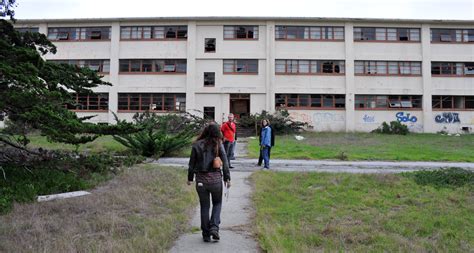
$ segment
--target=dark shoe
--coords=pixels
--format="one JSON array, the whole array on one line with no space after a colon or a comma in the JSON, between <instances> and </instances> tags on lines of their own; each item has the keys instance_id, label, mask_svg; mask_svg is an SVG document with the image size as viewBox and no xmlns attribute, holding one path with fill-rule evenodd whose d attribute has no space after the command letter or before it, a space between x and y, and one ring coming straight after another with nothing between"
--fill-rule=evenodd
<instances>
[{"instance_id":1,"label":"dark shoe","mask_svg":"<svg viewBox=\"0 0 474 253\"><path fill-rule=\"evenodd\" d=\"M259 167L263 165L261 164L257 164L258 165L255 165Z\"/></svg>"},{"instance_id":2,"label":"dark shoe","mask_svg":"<svg viewBox=\"0 0 474 253\"><path fill-rule=\"evenodd\" d=\"M206 242L211 242L211 237L209 236L203 236L203 241Z\"/></svg>"},{"instance_id":3,"label":"dark shoe","mask_svg":"<svg viewBox=\"0 0 474 253\"><path fill-rule=\"evenodd\" d=\"M231 157L230 160L235 160L236 158L235 157Z\"/></svg>"},{"instance_id":4,"label":"dark shoe","mask_svg":"<svg viewBox=\"0 0 474 253\"><path fill-rule=\"evenodd\" d=\"M230 170L231 169L235 168L233 166L229 166Z\"/></svg>"},{"instance_id":5,"label":"dark shoe","mask_svg":"<svg viewBox=\"0 0 474 253\"><path fill-rule=\"evenodd\" d=\"M212 231L210 231L210 233L212 237L213 240L220 240L220 237L218 231L214 230Z\"/></svg>"}]
</instances>

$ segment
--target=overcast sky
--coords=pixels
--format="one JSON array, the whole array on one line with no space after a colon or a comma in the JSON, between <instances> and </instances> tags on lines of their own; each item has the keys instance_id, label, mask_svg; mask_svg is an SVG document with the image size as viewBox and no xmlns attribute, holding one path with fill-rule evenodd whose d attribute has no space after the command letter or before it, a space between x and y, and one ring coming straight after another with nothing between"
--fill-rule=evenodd
<instances>
[{"instance_id":1,"label":"overcast sky","mask_svg":"<svg viewBox=\"0 0 474 253\"><path fill-rule=\"evenodd\" d=\"M69 18L135 17L182 16L269 16L314 17L343 17L366 18L391 18L414 19L453 19L474 20L474 0L231 0L103 0L17 0L17 6L15 10L17 19Z\"/></svg>"}]
</instances>

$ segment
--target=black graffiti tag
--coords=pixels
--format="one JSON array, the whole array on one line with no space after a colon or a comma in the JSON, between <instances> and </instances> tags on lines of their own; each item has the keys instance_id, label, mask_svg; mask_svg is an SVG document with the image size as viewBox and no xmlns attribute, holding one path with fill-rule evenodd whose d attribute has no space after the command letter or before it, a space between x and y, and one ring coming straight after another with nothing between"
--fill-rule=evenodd
<instances>
[{"instance_id":1,"label":"black graffiti tag","mask_svg":"<svg viewBox=\"0 0 474 253\"><path fill-rule=\"evenodd\" d=\"M435 122L438 123L460 123L459 115L460 114L456 113L447 112L445 113L440 114L435 117Z\"/></svg>"}]
</instances>

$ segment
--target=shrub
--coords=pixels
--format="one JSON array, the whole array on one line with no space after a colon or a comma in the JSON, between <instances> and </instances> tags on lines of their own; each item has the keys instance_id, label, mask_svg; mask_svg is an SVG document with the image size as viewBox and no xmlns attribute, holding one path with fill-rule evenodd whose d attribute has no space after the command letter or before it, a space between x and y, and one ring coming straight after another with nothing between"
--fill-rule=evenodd
<instances>
[{"instance_id":1,"label":"shrub","mask_svg":"<svg viewBox=\"0 0 474 253\"><path fill-rule=\"evenodd\" d=\"M459 168L446 168L448 169L432 170L427 170L419 171L408 173L406 175L413 178L416 183L420 185L431 185L437 188L445 187L450 188L461 187L467 185L474 186L474 172L472 171Z\"/></svg>"},{"instance_id":2,"label":"shrub","mask_svg":"<svg viewBox=\"0 0 474 253\"><path fill-rule=\"evenodd\" d=\"M291 118L287 110L279 110L272 114L271 114L266 111L262 111L261 113L253 114L249 116L243 117L238 120L238 126L244 128L251 128L255 129L256 136L258 134L258 130L262 119L268 119L270 122L276 134L288 134L303 131L305 127L309 124L305 122L296 121Z\"/></svg>"},{"instance_id":3,"label":"shrub","mask_svg":"<svg viewBox=\"0 0 474 253\"><path fill-rule=\"evenodd\" d=\"M173 114L159 115L152 113L147 112L140 114L135 114L133 119L136 124L144 130L131 134L118 135L114 136L114 139L132 150L133 153L148 157L156 156L154 157L166 156L173 152L190 144L192 140L201 130L206 122L205 120L187 113L183 114Z\"/></svg>"},{"instance_id":4,"label":"shrub","mask_svg":"<svg viewBox=\"0 0 474 253\"><path fill-rule=\"evenodd\" d=\"M371 132L375 133L390 134L407 135L409 132L409 130L407 126L403 124L398 121L391 121L389 125L385 122L383 122L381 126Z\"/></svg>"}]
</instances>

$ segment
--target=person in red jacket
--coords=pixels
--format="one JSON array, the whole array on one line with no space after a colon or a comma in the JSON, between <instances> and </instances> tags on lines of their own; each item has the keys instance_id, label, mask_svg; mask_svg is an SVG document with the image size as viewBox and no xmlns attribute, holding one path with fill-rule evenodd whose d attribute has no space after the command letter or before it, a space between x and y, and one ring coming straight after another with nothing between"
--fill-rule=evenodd
<instances>
[{"instance_id":1,"label":"person in red jacket","mask_svg":"<svg viewBox=\"0 0 474 253\"><path fill-rule=\"evenodd\" d=\"M224 142L223 143L227 155L229 166L229 168L233 168L235 167L231 166L230 159L231 149L233 148L233 144L235 140L236 129L236 125L234 122L234 116L231 112L228 116L228 121L223 123L221 127L221 131L223 135Z\"/></svg>"}]
</instances>

